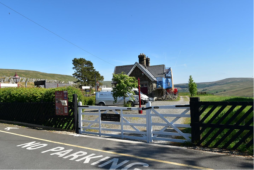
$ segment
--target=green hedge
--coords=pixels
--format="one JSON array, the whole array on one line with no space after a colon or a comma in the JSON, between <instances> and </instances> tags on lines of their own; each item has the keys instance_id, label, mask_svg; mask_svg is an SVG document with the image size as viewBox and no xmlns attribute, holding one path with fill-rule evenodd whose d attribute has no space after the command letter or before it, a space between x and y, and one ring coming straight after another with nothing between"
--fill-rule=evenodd
<instances>
[{"instance_id":1,"label":"green hedge","mask_svg":"<svg viewBox=\"0 0 254 170\"><path fill-rule=\"evenodd\" d=\"M91 97L85 97L85 99L83 103L83 105L95 105L95 96Z\"/></svg>"},{"instance_id":2,"label":"green hedge","mask_svg":"<svg viewBox=\"0 0 254 170\"><path fill-rule=\"evenodd\" d=\"M85 105L94 105L95 103L95 97L85 97L80 90L74 87L60 87L56 88L47 89L41 88L1 88L0 91L0 102L38 102L43 101L54 102L55 100L55 91L67 91L68 93L68 101L72 103L73 98L73 94L77 94L78 98L78 101L83 101L81 102Z\"/></svg>"}]
</instances>

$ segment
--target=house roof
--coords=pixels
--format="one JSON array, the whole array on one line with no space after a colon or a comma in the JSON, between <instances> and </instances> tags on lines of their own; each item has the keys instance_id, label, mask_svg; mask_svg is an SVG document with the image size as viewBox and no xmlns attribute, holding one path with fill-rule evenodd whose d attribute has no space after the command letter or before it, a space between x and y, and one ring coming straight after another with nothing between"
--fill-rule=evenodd
<instances>
[{"instance_id":1,"label":"house roof","mask_svg":"<svg viewBox=\"0 0 254 170\"><path fill-rule=\"evenodd\" d=\"M153 65L155 66L151 66L147 67L148 71L155 77L165 77L165 72L164 74L165 66L166 65Z\"/></svg>"},{"instance_id":2,"label":"house roof","mask_svg":"<svg viewBox=\"0 0 254 170\"><path fill-rule=\"evenodd\" d=\"M122 72L123 72L128 75L130 75L132 71L133 71L135 67L137 67L143 71L147 76L150 79L154 81L156 81L156 77L165 77L164 68L165 70L165 65L156 65L145 67L142 65L136 62L134 65L130 65L116 66L114 72L114 74L118 74Z\"/></svg>"},{"instance_id":3,"label":"house roof","mask_svg":"<svg viewBox=\"0 0 254 170\"><path fill-rule=\"evenodd\" d=\"M114 74L118 74L122 72L125 72L123 73L128 74L131 69L133 66L134 65L126 65L122 66L116 66L114 72Z\"/></svg>"},{"instance_id":4,"label":"house roof","mask_svg":"<svg viewBox=\"0 0 254 170\"><path fill-rule=\"evenodd\" d=\"M136 62L133 66L132 68L127 75L129 76L136 67L137 67L152 81L156 81L156 79L145 67L140 64Z\"/></svg>"}]
</instances>

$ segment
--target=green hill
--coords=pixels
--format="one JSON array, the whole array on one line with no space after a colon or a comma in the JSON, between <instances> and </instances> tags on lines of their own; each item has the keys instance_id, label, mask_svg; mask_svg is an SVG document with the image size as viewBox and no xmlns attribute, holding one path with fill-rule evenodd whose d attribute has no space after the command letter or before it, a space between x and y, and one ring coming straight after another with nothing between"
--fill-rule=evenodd
<instances>
[{"instance_id":1,"label":"green hill","mask_svg":"<svg viewBox=\"0 0 254 170\"><path fill-rule=\"evenodd\" d=\"M234 96L249 97L253 97L253 78L226 78L228 79L218 80L220 81L211 82L197 83L197 87L199 92L205 92L212 93L217 95L226 96ZM188 84L186 83L184 84L175 84L175 87L178 88L179 92L188 92Z\"/></svg>"},{"instance_id":2,"label":"green hill","mask_svg":"<svg viewBox=\"0 0 254 170\"><path fill-rule=\"evenodd\" d=\"M112 86L111 82L113 81L102 81L102 84L105 85L107 86L105 87L112 87Z\"/></svg>"},{"instance_id":3,"label":"green hill","mask_svg":"<svg viewBox=\"0 0 254 170\"><path fill-rule=\"evenodd\" d=\"M11 77L9 76L14 76L16 71L18 76L28 78L40 79L55 80L68 82L69 81L76 81L76 80L73 76L67 75L56 74L46 73L35 71L25 70L7 69L0 69L0 78L6 76Z\"/></svg>"},{"instance_id":4,"label":"green hill","mask_svg":"<svg viewBox=\"0 0 254 170\"><path fill-rule=\"evenodd\" d=\"M46 73L36 71L26 70L8 69L0 69L0 78L6 77L13 77L15 75L15 71L16 72L18 76L28 78L40 79L55 80L68 82L69 81L76 81L76 80L73 76L67 75L56 74ZM108 86L106 87L111 87L111 81L102 81L102 84Z\"/></svg>"},{"instance_id":5,"label":"green hill","mask_svg":"<svg viewBox=\"0 0 254 170\"><path fill-rule=\"evenodd\" d=\"M224 96L232 96L249 97L253 97L253 78L229 78L225 79L213 82L209 82L197 83L198 91L203 92L213 93L214 94ZM6 76L10 77L14 76L15 72L21 77L40 79L55 80L68 82L69 81L75 81L77 80L73 77L69 75L54 74L46 73L35 71L26 70L6 69L0 69L0 78ZM188 84L186 83L184 84L175 84L175 87L178 88L179 92L188 92ZM111 87L111 81L102 81L102 84L108 86L106 87Z\"/></svg>"}]
</instances>

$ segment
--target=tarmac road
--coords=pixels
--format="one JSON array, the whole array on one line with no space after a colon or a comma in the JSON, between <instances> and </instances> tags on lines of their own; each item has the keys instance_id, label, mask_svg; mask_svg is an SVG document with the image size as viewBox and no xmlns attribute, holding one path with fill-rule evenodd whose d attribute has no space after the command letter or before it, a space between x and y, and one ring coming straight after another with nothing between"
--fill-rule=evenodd
<instances>
[{"instance_id":1,"label":"tarmac road","mask_svg":"<svg viewBox=\"0 0 254 170\"><path fill-rule=\"evenodd\" d=\"M190 150L185 148L165 146L125 140L110 139L83 135L76 135L72 133L59 134L48 131L6 124L0 123L0 168L3 169L113 169L120 169L124 170L131 169L188 169L253 169L253 159L251 158L227 156L228 155L209 153L200 151Z\"/></svg>"}]
</instances>

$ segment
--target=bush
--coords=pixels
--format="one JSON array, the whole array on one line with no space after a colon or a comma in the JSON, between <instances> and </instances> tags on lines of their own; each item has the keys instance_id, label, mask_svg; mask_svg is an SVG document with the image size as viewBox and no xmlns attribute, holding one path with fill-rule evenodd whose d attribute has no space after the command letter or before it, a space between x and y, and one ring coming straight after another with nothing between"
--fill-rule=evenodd
<instances>
[{"instance_id":1,"label":"bush","mask_svg":"<svg viewBox=\"0 0 254 170\"><path fill-rule=\"evenodd\" d=\"M124 107L132 107L131 102L128 102L124 104Z\"/></svg>"},{"instance_id":2,"label":"bush","mask_svg":"<svg viewBox=\"0 0 254 170\"><path fill-rule=\"evenodd\" d=\"M73 94L77 94L78 98L78 101L82 101L84 104L85 98L80 90L74 87L69 87L71 86L67 87L61 87L48 89L38 88L1 88L0 91L0 102L38 102L43 101L54 102L55 100L55 91L67 91L68 93L68 101L71 102L72 102L73 98Z\"/></svg>"},{"instance_id":3,"label":"bush","mask_svg":"<svg viewBox=\"0 0 254 170\"><path fill-rule=\"evenodd\" d=\"M91 96L93 97L85 97L83 104L86 105L95 105L95 96Z\"/></svg>"},{"instance_id":4,"label":"bush","mask_svg":"<svg viewBox=\"0 0 254 170\"><path fill-rule=\"evenodd\" d=\"M0 102L38 102L42 100L43 100L44 96L44 92L45 93L47 89L37 88L1 88L0 91Z\"/></svg>"}]
</instances>

